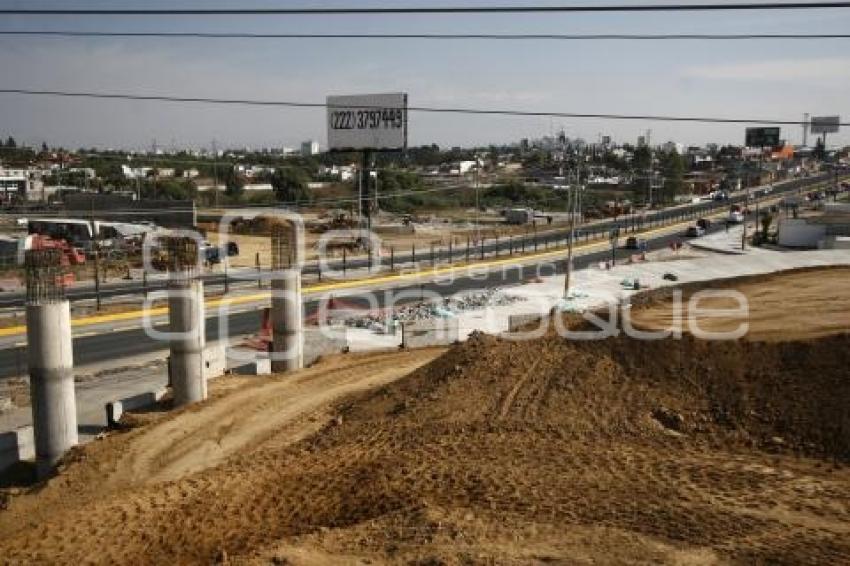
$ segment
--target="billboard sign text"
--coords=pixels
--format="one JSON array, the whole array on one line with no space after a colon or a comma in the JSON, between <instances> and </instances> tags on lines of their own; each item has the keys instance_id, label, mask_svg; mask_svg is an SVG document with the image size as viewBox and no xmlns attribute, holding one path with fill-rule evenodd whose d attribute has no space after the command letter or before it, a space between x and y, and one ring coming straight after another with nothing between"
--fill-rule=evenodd
<instances>
[{"instance_id":1,"label":"billboard sign text","mask_svg":"<svg viewBox=\"0 0 850 566\"><path fill-rule=\"evenodd\" d=\"M347 96L327 96L327 128L329 149L341 151L380 150L399 150L407 147L407 95L403 93L389 93Z\"/></svg>"}]
</instances>

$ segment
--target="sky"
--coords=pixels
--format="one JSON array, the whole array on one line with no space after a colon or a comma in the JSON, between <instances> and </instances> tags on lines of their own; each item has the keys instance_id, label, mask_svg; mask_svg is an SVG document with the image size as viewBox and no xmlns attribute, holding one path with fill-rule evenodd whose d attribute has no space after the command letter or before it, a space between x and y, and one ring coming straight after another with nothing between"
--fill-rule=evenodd
<instances>
[{"instance_id":1,"label":"sky","mask_svg":"<svg viewBox=\"0 0 850 566\"><path fill-rule=\"evenodd\" d=\"M803 114L850 116L850 39L742 41L557 41L125 38L55 38L0 35L0 85L10 88L324 102L326 95L407 91L410 106L466 107L558 112L701 116L762 119L801 120ZM503 15L134 17L4 16L0 30L182 31L272 33L743 33L846 33L850 28L850 9L775 12ZM308 138L326 144L324 109L257 108L128 101L79 100L0 94L0 136L13 135L25 143L70 147L148 149L155 143L160 147L209 147L214 139L220 147L295 147ZM409 144L471 145L508 143L558 133L594 141L602 134L630 144L650 129L653 144L670 140L685 144L743 143L744 125L445 115L410 113ZM144 2L116 1L0 0L3 8L155 8L373 6L437 6L432 0L326 2L149 0ZM530 0L443 0L439 5L639 4L662 3L655 0ZM795 144L801 143L801 127L783 127L782 137ZM830 144L850 144L850 130L830 136Z\"/></svg>"}]
</instances>

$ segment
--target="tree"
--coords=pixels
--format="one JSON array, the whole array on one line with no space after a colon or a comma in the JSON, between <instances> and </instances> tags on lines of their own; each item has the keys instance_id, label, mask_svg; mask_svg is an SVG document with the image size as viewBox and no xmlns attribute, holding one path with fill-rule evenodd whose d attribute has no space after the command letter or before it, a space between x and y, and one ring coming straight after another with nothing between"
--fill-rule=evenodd
<instances>
[{"instance_id":1,"label":"tree","mask_svg":"<svg viewBox=\"0 0 850 566\"><path fill-rule=\"evenodd\" d=\"M307 189L307 184L310 178L306 171L299 167L293 167L291 168L278 168L271 177L270 181L278 201L300 203L309 200L309 193Z\"/></svg>"},{"instance_id":2,"label":"tree","mask_svg":"<svg viewBox=\"0 0 850 566\"><path fill-rule=\"evenodd\" d=\"M49 151L49 150L48 146L46 142L43 142L41 147L41 151L45 153Z\"/></svg>"},{"instance_id":3,"label":"tree","mask_svg":"<svg viewBox=\"0 0 850 566\"><path fill-rule=\"evenodd\" d=\"M239 200L243 195L245 182L243 178L236 173L233 168L227 168L224 174L223 181L225 185L225 194L229 197L235 200Z\"/></svg>"},{"instance_id":4,"label":"tree","mask_svg":"<svg viewBox=\"0 0 850 566\"><path fill-rule=\"evenodd\" d=\"M9 136L6 142L5 147L13 149L17 147L17 145L15 139L11 136Z\"/></svg>"},{"instance_id":5,"label":"tree","mask_svg":"<svg viewBox=\"0 0 850 566\"><path fill-rule=\"evenodd\" d=\"M640 171L644 171L652 166L652 156L650 148L647 146L640 146L634 150L633 164L634 168Z\"/></svg>"},{"instance_id":6,"label":"tree","mask_svg":"<svg viewBox=\"0 0 850 566\"><path fill-rule=\"evenodd\" d=\"M676 150L674 150L663 155L662 162L662 167L664 179L664 199L668 201L674 200L675 196L682 192L684 172L685 168L683 159Z\"/></svg>"}]
</instances>

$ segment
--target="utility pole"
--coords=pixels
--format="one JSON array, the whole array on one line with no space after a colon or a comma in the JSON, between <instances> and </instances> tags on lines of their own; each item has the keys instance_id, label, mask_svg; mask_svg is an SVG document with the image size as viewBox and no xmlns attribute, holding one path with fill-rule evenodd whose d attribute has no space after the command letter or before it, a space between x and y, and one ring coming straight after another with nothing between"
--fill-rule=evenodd
<instances>
[{"instance_id":1,"label":"utility pole","mask_svg":"<svg viewBox=\"0 0 850 566\"><path fill-rule=\"evenodd\" d=\"M576 214L580 214L580 207L579 202L581 189L579 185L580 179L579 167L577 162L575 176L576 184L568 188L568 210L570 213L570 232L568 242L568 253L565 274L564 299L569 297L571 278L573 266L573 244L575 237L575 232Z\"/></svg>"},{"instance_id":2,"label":"utility pole","mask_svg":"<svg viewBox=\"0 0 850 566\"><path fill-rule=\"evenodd\" d=\"M363 166L362 163L358 170L358 219L359 237L362 238L363 236L362 230L363 226ZM365 162L365 157L363 161Z\"/></svg>"},{"instance_id":3,"label":"utility pole","mask_svg":"<svg viewBox=\"0 0 850 566\"><path fill-rule=\"evenodd\" d=\"M809 113L804 113L803 118L803 122L802 126L803 130L803 134L802 143L803 147L807 147L807 143L809 123Z\"/></svg>"},{"instance_id":4,"label":"utility pole","mask_svg":"<svg viewBox=\"0 0 850 566\"><path fill-rule=\"evenodd\" d=\"M648 205L651 210L653 203L653 197L652 190L653 192L652 179L652 153L650 140L651 134L651 130L647 130L646 136L646 140L647 148L649 155L647 174L648 192Z\"/></svg>"},{"instance_id":5,"label":"utility pole","mask_svg":"<svg viewBox=\"0 0 850 566\"><path fill-rule=\"evenodd\" d=\"M157 148L156 140L154 139L152 144L153 160L154 167L153 168L153 191L152 189L153 200L156 200L157 196L157 181L159 172L158 171Z\"/></svg>"},{"instance_id":6,"label":"utility pole","mask_svg":"<svg viewBox=\"0 0 850 566\"><path fill-rule=\"evenodd\" d=\"M479 219L480 211L479 188L479 170L478 163L476 158L476 163L473 170L474 176L475 205L475 215L476 235L476 239L480 240L480 217Z\"/></svg>"},{"instance_id":7,"label":"utility pole","mask_svg":"<svg viewBox=\"0 0 850 566\"><path fill-rule=\"evenodd\" d=\"M217 144L214 138L212 141L213 162L214 182L213 190L214 196L214 206L218 207L219 201L218 181L217 168Z\"/></svg>"},{"instance_id":8,"label":"utility pole","mask_svg":"<svg viewBox=\"0 0 850 566\"><path fill-rule=\"evenodd\" d=\"M95 223L94 216L94 198L89 194L90 210L90 223L93 238L94 264L94 279L96 302L96 310L100 312L101 306L99 257L100 255L99 226Z\"/></svg>"}]
</instances>

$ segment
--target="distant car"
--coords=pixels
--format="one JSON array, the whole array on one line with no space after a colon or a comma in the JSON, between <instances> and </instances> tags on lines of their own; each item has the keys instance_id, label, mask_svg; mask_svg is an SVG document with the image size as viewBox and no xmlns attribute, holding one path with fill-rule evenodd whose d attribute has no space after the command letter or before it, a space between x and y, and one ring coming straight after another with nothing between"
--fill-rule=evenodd
<instances>
[{"instance_id":1,"label":"distant car","mask_svg":"<svg viewBox=\"0 0 850 566\"><path fill-rule=\"evenodd\" d=\"M743 223L745 220L744 214L739 211L733 211L728 214L727 221L728 223L737 224Z\"/></svg>"},{"instance_id":2,"label":"distant car","mask_svg":"<svg viewBox=\"0 0 850 566\"><path fill-rule=\"evenodd\" d=\"M705 235L705 229L697 225L693 225L688 227L685 233L685 237L699 237Z\"/></svg>"},{"instance_id":3,"label":"distant car","mask_svg":"<svg viewBox=\"0 0 850 566\"><path fill-rule=\"evenodd\" d=\"M631 250L646 250L646 241L642 239L639 239L633 236L629 236L626 240L624 248Z\"/></svg>"},{"instance_id":4,"label":"distant car","mask_svg":"<svg viewBox=\"0 0 850 566\"><path fill-rule=\"evenodd\" d=\"M204 257L206 262L211 265L221 263L221 252L220 248L216 247L208 247L204 249Z\"/></svg>"},{"instance_id":5,"label":"distant car","mask_svg":"<svg viewBox=\"0 0 850 566\"><path fill-rule=\"evenodd\" d=\"M696 225L704 230L708 230L711 225L711 220L707 218L701 218L697 220Z\"/></svg>"}]
</instances>

